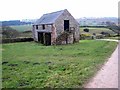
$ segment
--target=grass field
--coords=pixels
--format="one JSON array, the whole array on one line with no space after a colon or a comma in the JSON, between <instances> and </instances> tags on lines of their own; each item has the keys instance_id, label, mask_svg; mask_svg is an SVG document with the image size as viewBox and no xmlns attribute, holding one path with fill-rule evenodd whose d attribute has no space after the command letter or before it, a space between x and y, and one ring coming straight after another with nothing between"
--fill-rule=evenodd
<instances>
[{"instance_id":1,"label":"grass field","mask_svg":"<svg viewBox=\"0 0 120 90\"><path fill-rule=\"evenodd\" d=\"M3 56L2 61L2 74L3 74L2 78L2 82L3 88L34 88L51 87L64 88L73 87L71 88L78 87L82 87L82 86L89 78L95 74L95 73L106 60L111 54L115 48L117 44L114 42L103 41L85 40L81 40L80 43L73 44L69 45L49 46L43 46L37 43L33 42L19 43L3 44L2 51L3 51L2 56Z\"/></svg>"},{"instance_id":2,"label":"grass field","mask_svg":"<svg viewBox=\"0 0 120 90\"><path fill-rule=\"evenodd\" d=\"M89 31L88 33L93 34L93 33L100 34L102 32L106 32L110 34L116 34L111 30L110 30L107 28L94 28L88 27ZM82 30L86 28L81 27L83 28L80 28L80 33L87 33Z\"/></svg>"},{"instance_id":3,"label":"grass field","mask_svg":"<svg viewBox=\"0 0 120 90\"><path fill-rule=\"evenodd\" d=\"M32 25L20 25L16 26L9 26L16 30L20 31L20 32L32 30Z\"/></svg>"}]
</instances>

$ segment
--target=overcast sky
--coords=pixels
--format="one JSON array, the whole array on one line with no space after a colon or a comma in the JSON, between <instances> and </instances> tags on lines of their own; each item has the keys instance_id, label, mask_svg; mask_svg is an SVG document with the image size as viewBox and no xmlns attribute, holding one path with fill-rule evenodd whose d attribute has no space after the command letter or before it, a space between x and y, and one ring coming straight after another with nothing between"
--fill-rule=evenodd
<instances>
[{"instance_id":1,"label":"overcast sky","mask_svg":"<svg viewBox=\"0 0 120 90\"><path fill-rule=\"evenodd\" d=\"M33 19L40 18L43 14L52 12L61 10L66 9L76 18L85 17L117 17L118 15L118 1L120 0L0 0L0 21L2 20L6 20L27 19Z\"/></svg>"}]
</instances>

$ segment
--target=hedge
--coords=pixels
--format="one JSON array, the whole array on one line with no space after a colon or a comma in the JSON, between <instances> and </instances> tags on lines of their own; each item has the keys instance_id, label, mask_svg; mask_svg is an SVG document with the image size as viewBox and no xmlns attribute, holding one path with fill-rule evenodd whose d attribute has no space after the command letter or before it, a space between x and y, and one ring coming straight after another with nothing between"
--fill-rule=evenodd
<instances>
[{"instance_id":1,"label":"hedge","mask_svg":"<svg viewBox=\"0 0 120 90\"><path fill-rule=\"evenodd\" d=\"M2 42L0 42L1 43L8 43L21 42L28 42L33 41L33 38L11 38L13 39L9 38L5 38L7 39L2 39Z\"/></svg>"}]
</instances>

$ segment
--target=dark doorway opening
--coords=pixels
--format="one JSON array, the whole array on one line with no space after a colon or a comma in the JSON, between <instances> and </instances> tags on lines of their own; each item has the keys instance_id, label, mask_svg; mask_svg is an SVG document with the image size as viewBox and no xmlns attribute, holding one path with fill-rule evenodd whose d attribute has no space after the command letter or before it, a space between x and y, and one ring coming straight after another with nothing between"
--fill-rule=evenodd
<instances>
[{"instance_id":1,"label":"dark doorway opening","mask_svg":"<svg viewBox=\"0 0 120 90\"><path fill-rule=\"evenodd\" d=\"M43 44L44 44L44 37L42 32L38 32L38 41Z\"/></svg>"},{"instance_id":2,"label":"dark doorway opening","mask_svg":"<svg viewBox=\"0 0 120 90\"><path fill-rule=\"evenodd\" d=\"M45 33L45 44L46 46L51 45L51 33Z\"/></svg>"},{"instance_id":3,"label":"dark doorway opening","mask_svg":"<svg viewBox=\"0 0 120 90\"><path fill-rule=\"evenodd\" d=\"M65 31L69 31L69 20L64 20L64 29Z\"/></svg>"},{"instance_id":4,"label":"dark doorway opening","mask_svg":"<svg viewBox=\"0 0 120 90\"><path fill-rule=\"evenodd\" d=\"M38 42L40 42L42 44L47 45L45 46L51 45L51 33L38 32Z\"/></svg>"},{"instance_id":5,"label":"dark doorway opening","mask_svg":"<svg viewBox=\"0 0 120 90\"><path fill-rule=\"evenodd\" d=\"M38 29L38 25L36 25L36 29Z\"/></svg>"},{"instance_id":6,"label":"dark doorway opening","mask_svg":"<svg viewBox=\"0 0 120 90\"><path fill-rule=\"evenodd\" d=\"M42 29L44 30L45 29L45 25L42 25Z\"/></svg>"}]
</instances>

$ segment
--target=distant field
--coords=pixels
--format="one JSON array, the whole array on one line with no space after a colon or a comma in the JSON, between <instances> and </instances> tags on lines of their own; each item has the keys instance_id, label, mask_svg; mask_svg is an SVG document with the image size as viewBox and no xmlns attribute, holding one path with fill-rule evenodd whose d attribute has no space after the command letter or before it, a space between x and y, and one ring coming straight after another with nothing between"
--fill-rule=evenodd
<instances>
[{"instance_id":1,"label":"distant field","mask_svg":"<svg viewBox=\"0 0 120 90\"><path fill-rule=\"evenodd\" d=\"M58 88L80 88L89 78L93 76L100 67L112 53L116 46L116 42L101 41L89 40L81 40L80 43L77 43L69 45L48 46L43 46L40 44L34 42L18 43L3 44L2 51L2 82L3 88L41 88L45 87Z\"/></svg>"},{"instance_id":2,"label":"distant field","mask_svg":"<svg viewBox=\"0 0 120 90\"><path fill-rule=\"evenodd\" d=\"M93 28L89 27L91 28L88 27L89 31L88 33L92 35L93 33L100 34L102 32L106 32L113 35L114 34L116 34L114 32L106 28ZM14 29L15 29L20 32L28 31L32 30L32 25L19 25L17 26L9 26L12 27ZM30 32L28 33L21 33L21 36L24 37L32 37L32 33ZM85 28L81 27L83 28L80 27L80 33L86 33L88 32L84 32L83 29Z\"/></svg>"},{"instance_id":3,"label":"distant field","mask_svg":"<svg viewBox=\"0 0 120 90\"><path fill-rule=\"evenodd\" d=\"M9 26L12 27L14 29L15 29L21 32L25 31L32 30L32 25L18 25L16 26Z\"/></svg>"},{"instance_id":4,"label":"distant field","mask_svg":"<svg viewBox=\"0 0 120 90\"><path fill-rule=\"evenodd\" d=\"M89 31L88 33L93 34L93 33L100 34L102 32L108 32L110 34L116 34L111 30L110 30L107 28L93 28L89 27L91 28L88 27ZM80 33L87 33L82 30L86 28L81 27L83 28L80 28Z\"/></svg>"},{"instance_id":5,"label":"distant field","mask_svg":"<svg viewBox=\"0 0 120 90\"><path fill-rule=\"evenodd\" d=\"M90 28L92 27L88 28L90 32L88 33L93 34L93 33L100 34L102 32L107 32L111 34L116 34L114 32L106 28ZM12 27L14 29L15 29L21 32L25 31L32 30L32 25L19 25L17 26L9 26ZM84 28L83 27L81 28L80 26L80 33L87 33L83 31Z\"/></svg>"}]
</instances>

